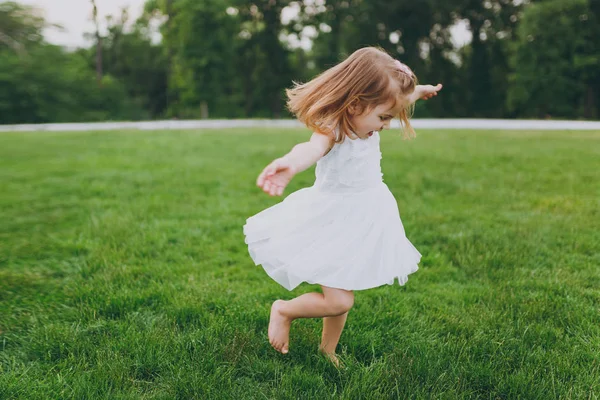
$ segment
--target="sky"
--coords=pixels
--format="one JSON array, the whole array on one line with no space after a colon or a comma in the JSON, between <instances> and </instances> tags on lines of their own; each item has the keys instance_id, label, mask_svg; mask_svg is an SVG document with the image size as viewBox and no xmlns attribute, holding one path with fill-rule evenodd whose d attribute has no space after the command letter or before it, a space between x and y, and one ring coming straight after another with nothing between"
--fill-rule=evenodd
<instances>
[{"instance_id":1,"label":"sky","mask_svg":"<svg viewBox=\"0 0 600 400\"><path fill-rule=\"evenodd\" d=\"M92 8L90 0L16 0L20 3L34 6L42 10L44 16L48 22L58 24L64 27L63 31L53 28L45 30L44 35L49 42L71 48L91 45L84 37L84 33L93 33L95 28L92 19ZM96 0L101 24L104 25L105 16L109 15L120 16L122 7L129 7L130 21L135 21L142 12L145 0ZM463 23L456 26L453 30L454 43L459 46L470 41L470 34L465 24ZM304 40L303 47L307 46L308 41Z\"/></svg>"},{"instance_id":2,"label":"sky","mask_svg":"<svg viewBox=\"0 0 600 400\"><path fill-rule=\"evenodd\" d=\"M70 47L78 47L90 44L82 36L87 32L94 32L95 28L92 19L92 8L91 1L87 0L16 0L20 3L35 6L43 11L44 16L48 22L62 25L65 31L61 32L56 29L49 29L44 32L45 37L49 42ZM106 15L111 15L120 16L122 7L129 6L130 20L134 21L142 13L145 0L96 0L100 21L104 23Z\"/></svg>"}]
</instances>

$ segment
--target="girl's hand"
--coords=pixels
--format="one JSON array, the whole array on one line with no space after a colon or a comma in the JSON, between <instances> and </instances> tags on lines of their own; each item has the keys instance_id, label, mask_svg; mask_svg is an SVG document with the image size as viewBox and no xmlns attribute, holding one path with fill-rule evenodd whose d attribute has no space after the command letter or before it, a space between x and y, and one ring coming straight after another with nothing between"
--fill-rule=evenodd
<instances>
[{"instance_id":1,"label":"girl's hand","mask_svg":"<svg viewBox=\"0 0 600 400\"><path fill-rule=\"evenodd\" d=\"M261 188L263 191L271 196L280 196L283 192L285 188L295 174L296 173L288 161L284 158L279 158L270 163L259 175L257 181L257 186Z\"/></svg>"},{"instance_id":2,"label":"girl's hand","mask_svg":"<svg viewBox=\"0 0 600 400\"><path fill-rule=\"evenodd\" d=\"M415 94L417 99L427 100L433 97L433 96L437 96L438 92L443 88L442 84L437 84L436 86L428 85L418 85L415 89Z\"/></svg>"}]
</instances>

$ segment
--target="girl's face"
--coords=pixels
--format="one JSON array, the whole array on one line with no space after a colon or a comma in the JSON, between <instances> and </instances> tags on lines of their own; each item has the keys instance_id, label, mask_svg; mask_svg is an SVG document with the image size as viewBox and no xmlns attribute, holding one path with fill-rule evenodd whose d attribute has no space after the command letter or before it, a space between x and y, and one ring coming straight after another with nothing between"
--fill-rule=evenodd
<instances>
[{"instance_id":1,"label":"girl's face","mask_svg":"<svg viewBox=\"0 0 600 400\"><path fill-rule=\"evenodd\" d=\"M355 134L362 138L365 138L369 136L375 131L380 131L384 129L389 129L390 123L393 118L394 113L392 110L392 103L388 103L379 105L372 109L362 113L355 113L353 114L351 109L351 121L355 128Z\"/></svg>"}]
</instances>

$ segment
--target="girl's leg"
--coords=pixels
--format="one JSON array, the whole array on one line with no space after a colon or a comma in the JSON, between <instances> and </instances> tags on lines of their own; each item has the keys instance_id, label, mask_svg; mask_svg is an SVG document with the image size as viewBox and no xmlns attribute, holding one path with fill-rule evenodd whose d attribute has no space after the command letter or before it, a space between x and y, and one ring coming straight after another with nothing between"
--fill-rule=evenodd
<instances>
[{"instance_id":1,"label":"girl's leg","mask_svg":"<svg viewBox=\"0 0 600 400\"><path fill-rule=\"evenodd\" d=\"M277 300L272 304L268 333L270 342L274 348L284 354L288 352L289 335L289 331L291 323L294 319L301 318L335 317L347 313L353 305L354 298L354 294L350 291L322 286L323 293L308 293L295 298L289 301Z\"/></svg>"},{"instance_id":2,"label":"girl's leg","mask_svg":"<svg viewBox=\"0 0 600 400\"><path fill-rule=\"evenodd\" d=\"M321 352L325 353L327 355L331 355L335 354L335 350L337 346L349 312L347 312L341 315L332 317L323 317L323 325L322 338L321 343L319 348Z\"/></svg>"}]
</instances>

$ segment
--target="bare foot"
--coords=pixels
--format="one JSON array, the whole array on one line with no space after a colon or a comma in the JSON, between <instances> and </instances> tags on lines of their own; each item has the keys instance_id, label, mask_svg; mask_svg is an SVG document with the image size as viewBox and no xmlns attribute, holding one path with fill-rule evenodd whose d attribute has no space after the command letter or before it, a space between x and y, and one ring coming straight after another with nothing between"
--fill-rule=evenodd
<instances>
[{"instance_id":1,"label":"bare foot","mask_svg":"<svg viewBox=\"0 0 600 400\"><path fill-rule=\"evenodd\" d=\"M339 359L335 353L327 352L326 352L322 349L320 349L321 354L322 354L330 361L334 364L336 368L340 368L341 366L343 369L343 365L340 364L340 360Z\"/></svg>"},{"instance_id":2,"label":"bare foot","mask_svg":"<svg viewBox=\"0 0 600 400\"><path fill-rule=\"evenodd\" d=\"M288 353L289 339L289 332L291 323L290 319L284 316L281 312L282 307L285 302L282 300L276 300L271 307L270 320L268 330L269 341L274 348L283 354Z\"/></svg>"}]
</instances>

